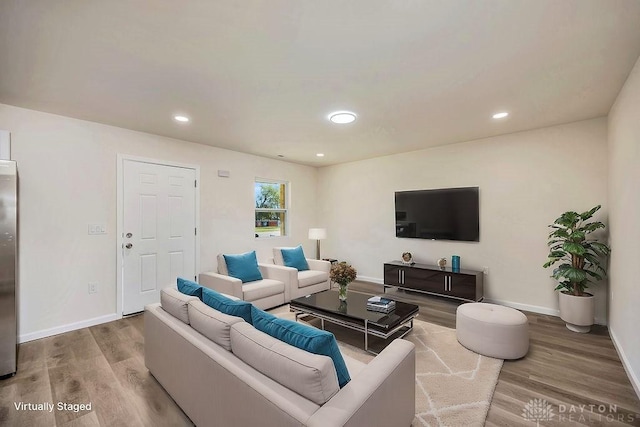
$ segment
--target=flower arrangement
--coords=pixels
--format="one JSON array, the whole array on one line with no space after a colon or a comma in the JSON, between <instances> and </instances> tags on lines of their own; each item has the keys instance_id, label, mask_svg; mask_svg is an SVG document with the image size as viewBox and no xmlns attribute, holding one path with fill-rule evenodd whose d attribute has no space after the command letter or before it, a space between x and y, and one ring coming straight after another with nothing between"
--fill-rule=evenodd
<instances>
[{"instance_id":1,"label":"flower arrangement","mask_svg":"<svg viewBox=\"0 0 640 427\"><path fill-rule=\"evenodd\" d=\"M356 279L357 273L356 269L346 262L341 262L332 266L330 272L330 278L333 282L337 283L342 286L347 286L348 284Z\"/></svg>"}]
</instances>

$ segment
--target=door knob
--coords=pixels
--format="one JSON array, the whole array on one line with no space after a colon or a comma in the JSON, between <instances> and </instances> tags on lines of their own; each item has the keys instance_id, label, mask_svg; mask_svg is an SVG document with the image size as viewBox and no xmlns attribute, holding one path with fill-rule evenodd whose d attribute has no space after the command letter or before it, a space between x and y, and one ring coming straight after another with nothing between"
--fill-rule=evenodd
<instances>
[{"instance_id":1,"label":"door knob","mask_svg":"<svg viewBox=\"0 0 640 427\"><path fill-rule=\"evenodd\" d=\"M126 237L129 238L133 237L132 236L132 233L126 233Z\"/></svg>"},{"instance_id":2,"label":"door knob","mask_svg":"<svg viewBox=\"0 0 640 427\"><path fill-rule=\"evenodd\" d=\"M126 249L131 249L133 246L133 244L131 243L127 243L125 246Z\"/></svg>"}]
</instances>

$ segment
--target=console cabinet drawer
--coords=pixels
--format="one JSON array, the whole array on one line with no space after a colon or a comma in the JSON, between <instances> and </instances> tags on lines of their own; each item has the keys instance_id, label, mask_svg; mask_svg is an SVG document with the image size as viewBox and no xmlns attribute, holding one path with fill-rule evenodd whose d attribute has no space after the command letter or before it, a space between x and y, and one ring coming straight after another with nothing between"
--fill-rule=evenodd
<instances>
[{"instance_id":1,"label":"console cabinet drawer","mask_svg":"<svg viewBox=\"0 0 640 427\"><path fill-rule=\"evenodd\" d=\"M483 272L471 270L462 270L440 269L439 267L420 264L408 265L396 261L384 264L384 285L397 287L471 301L480 301L483 297Z\"/></svg>"}]
</instances>

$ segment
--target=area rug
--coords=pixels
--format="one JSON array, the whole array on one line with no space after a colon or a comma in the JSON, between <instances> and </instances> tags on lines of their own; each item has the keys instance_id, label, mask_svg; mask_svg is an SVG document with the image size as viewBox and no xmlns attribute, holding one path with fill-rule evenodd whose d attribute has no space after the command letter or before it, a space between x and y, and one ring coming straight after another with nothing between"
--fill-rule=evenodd
<instances>
[{"instance_id":1,"label":"area rug","mask_svg":"<svg viewBox=\"0 0 640 427\"><path fill-rule=\"evenodd\" d=\"M416 344L416 413L412 426L480 426L484 424L503 361L479 355L468 350L458 343L454 330L415 319L413 331L404 338ZM363 350L363 334L325 322L325 328L335 334L342 354L367 363L375 357ZM291 319L295 318L286 305L271 312L276 315ZM381 340L373 338L370 345L380 351L385 343ZM317 326L320 322L307 316L308 323Z\"/></svg>"}]
</instances>

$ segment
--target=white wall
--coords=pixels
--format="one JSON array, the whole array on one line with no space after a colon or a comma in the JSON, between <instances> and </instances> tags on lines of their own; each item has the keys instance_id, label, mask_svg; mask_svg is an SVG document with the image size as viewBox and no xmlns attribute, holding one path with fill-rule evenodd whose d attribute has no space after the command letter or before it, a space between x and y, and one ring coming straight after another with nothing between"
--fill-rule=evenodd
<instances>
[{"instance_id":1,"label":"white wall","mask_svg":"<svg viewBox=\"0 0 640 427\"><path fill-rule=\"evenodd\" d=\"M320 219L328 229L328 238L323 244L323 254L352 262L361 277L382 282L384 262L400 258L402 251L411 251L416 261L435 265L437 258L446 257L450 262L452 254L460 255L462 268L479 269L488 266L490 270L485 279L485 298L540 312L557 313L557 298L554 280L550 278L551 270L542 268L548 253L546 244L549 225L563 212L569 210L585 211L598 204L604 205L598 218L606 220L607 204L607 125L605 117L591 120L402 154L322 168L319 174ZM471 243L395 238L394 194L395 190L428 189L466 186L480 186L480 243ZM591 289L597 296L597 322L606 323L606 284Z\"/></svg>"},{"instance_id":2,"label":"white wall","mask_svg":"<svg viewBox=\"0 0 640 427\"><path fill-rule=\"evenodd\" d=\"M216 268L215 255L220 252L232 253L256 249L260 260L270 257L272 246L303 244L310 255L315 251L313 242L307 239L308 228L315 226L317 169L299 165L64 117L0 104L0 128L12 132L12 158L18 162L19 175L20 243L19 336L25 340L108 319L116 315L116 166L118 153L195 165L201 167L200 198L201 270L206 271ZM291 181L290 237L255 240L254 236L253 185L256 176ZM88 236L88 223L107 223L107 235ZM98 294L88 294L88 282L99 282ZM217 169L230 170L231 178L217 178Z\"/></svg>"},{"instance_id":3,"label":"white wall","mask_svg":"<svg viewBox=\"0 0 640 427\"><path fill-rule=\"evenodd\" d=\"M610 300L609 311L610 333L616 345L638 395L640 397L640 341L638 331L640 320L640 280L638 272L638 262L640 258L640 192L638 188L640 181L640 59L639 59L609 113L609 190L611 233L610 240L612 248L610 267Z\"/></svg>"}]
</instances>

